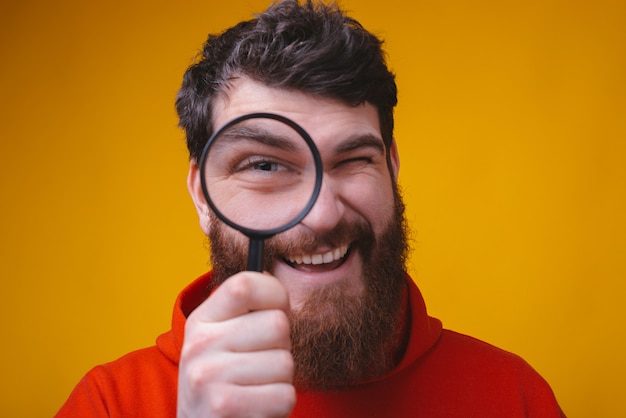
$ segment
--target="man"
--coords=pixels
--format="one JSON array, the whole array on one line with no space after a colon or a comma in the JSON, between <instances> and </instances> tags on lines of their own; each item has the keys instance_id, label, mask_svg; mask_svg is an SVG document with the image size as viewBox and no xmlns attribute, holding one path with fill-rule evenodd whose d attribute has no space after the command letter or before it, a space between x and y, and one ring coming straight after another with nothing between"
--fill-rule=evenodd
<instances>
[{"instance_id":1,"label":"man","mask_svg":"<svg viewBox=\"0 0 626 418\"><path fill-rule=\"evenodd\" d=\"M219 35L209 37L200 60L187 70L176 103L181 125L185 130L191 158L188 185L202 228L210 239L213 270L188 286L177 298L171 331L158 337L156 346L134 352L111 363L94 368L80 382L57 416L302 417L558 417L563 415L547 383L523 359L471 338L443 329L439 321L428 316L420 292L404 270L407 249L403 203L396 184L400 161L393 135L393 110L397 102L394 77L386 66L380 41L334 6L289 0L274 5L252 21L243 22ZM255 112L268 112L291 118L311 135L323 159L323 181L320 194L311 211L297 226L265 241L264 273L246 272L247 238L218 220L207 204L201 189L199 164L201 153L211 133L236 117Z\"/></svg>"}]
</instances>

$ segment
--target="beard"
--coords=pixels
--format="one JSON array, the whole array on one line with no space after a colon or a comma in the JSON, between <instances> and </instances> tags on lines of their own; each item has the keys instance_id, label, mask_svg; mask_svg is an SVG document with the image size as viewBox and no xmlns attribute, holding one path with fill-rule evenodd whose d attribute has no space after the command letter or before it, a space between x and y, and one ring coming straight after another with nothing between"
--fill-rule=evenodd
<instances>
[{"instance_id":1,"label":"beard","mask_svg":"<svg viewBox=\"0 0 626 418\"><path fill-rule=\"evenodd\" d=\"M294 385L299 391L315 391L338 390L383 375L395 366L397 353L403 348L401 331L402 294L405 287L405 264L408 251L407 227L404 212L404 204L398 190L394 186L394 211L381 234L377 237L368 223L349 224L343 221L327 234L290 236L281 234L265 241L264 267L267 271L275 258L296 252L312 252L321 245L332 247L348 242L352 243L350 252L358 251L362 260L364 292L354 296L344 283L311 290L301 307L290 312L290 321L293 357L295 362ZM232 233L225 224L213 219L209 235L214 278L212 286L217 286L229 277L247 268L247 246L241 244L242 240L233 239Z\"/></svg>"}]
</instances>

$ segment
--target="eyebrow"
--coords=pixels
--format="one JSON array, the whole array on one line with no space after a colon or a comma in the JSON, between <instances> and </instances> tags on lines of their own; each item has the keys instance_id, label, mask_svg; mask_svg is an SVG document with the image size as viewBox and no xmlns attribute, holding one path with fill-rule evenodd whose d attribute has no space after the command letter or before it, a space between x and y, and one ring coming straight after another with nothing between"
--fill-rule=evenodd
<instances>
[{"instance_id":1,"label":"eyebrow","mask_svg":"<svg viewBox=\"0 0 626 418\"><path fill-rule=\"evenodd\" d=\"M365 134L361 135L356 135L348 138L348 140L342 142L335 147L335 151L339 154L348 152L362 148L373 148L377 150L382 154L385 154L385 147L381 138L377 136L370 134Z\"/></svg>"},{"instance_id":2,"label":"eyebrow","mask_svg":"<svg viewBox=\"0 0 626 418\"><path fill-rule=\"evenodd\" d=\"M289 151L296 151L301 148L296 144L305 144L304 138L300 137L295 130L293 137L274 133L268 130L259 127L241 126L236 126L226 130L218 137L226 139L230 141L253 141L273 147L280 148ZM221 146L225 146L227 143L231 144L234 142L226 142L220 141Z\"/></svg>"}]
</instances>

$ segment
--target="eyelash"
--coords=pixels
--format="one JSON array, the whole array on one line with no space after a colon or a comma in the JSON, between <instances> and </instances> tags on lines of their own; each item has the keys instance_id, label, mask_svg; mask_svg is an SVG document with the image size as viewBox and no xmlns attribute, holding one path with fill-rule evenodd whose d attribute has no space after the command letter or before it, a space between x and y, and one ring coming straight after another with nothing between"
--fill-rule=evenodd
<instances>
[{"instance_id":1,"label":"eyelash","mask_svg":"<svg viewBox=\"0 0 626 418\"><path fill-rule=\"evenodd\" d=\"M343 160L340 163L340 165L348 164L353 163L362 163L369 164L373 163L373 158L364 156L360 157L356 157Z\"/></svg>"}]
</instances>

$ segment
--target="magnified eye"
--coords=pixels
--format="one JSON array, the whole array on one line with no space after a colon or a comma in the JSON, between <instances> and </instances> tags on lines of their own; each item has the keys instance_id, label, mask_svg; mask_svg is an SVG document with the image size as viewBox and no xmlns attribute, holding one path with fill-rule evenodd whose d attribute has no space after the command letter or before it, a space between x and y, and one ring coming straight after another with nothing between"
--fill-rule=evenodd
<instances>
[{"instance_id":1,"label":"magnified eye","mask_svg":"<svg viewBox=\"0 0 626 418\"><path fill-rule=\"evenodd\" d=\"M252 167L257 170L264 171L276 171L280 169L280 168L279 164L268 161L262 161L253 164Z\"/></svg>"},{"instance_id":2,"label":"magnified eye","mask_svg":"<svg viewBox=\"0 0 626 418\"><path fill-rule=\"evenodd\" d=\"M263 162L261 163L255 164L254 168L264 171L272 171L277 169L278 168L274 164L267 162Z\"/></svg>"},{"instance_id":3,"label":"magnified eye","mask_svg":"<svg viewBox=\"0 0 626 418\"><path fill-rule=\"evenodd\" d=\"M287 169L286 167L278 162L270 160L265 157L250 157L243 163L238 167L236 171L241 172L248 170L268 172L274 172Z\"/></svg>"},{"instance_id":4,"label":"magnified eye","mask_svg":"<svg viewBox=\"0 0 626 418\"><path fill-rule=\"evenodd\" d=\"M204 147L201 162L202 187L206 200L219 218L230 226L255 239L267 237L266 232L290 227L297 224L311 207L321 187L321 159L313 141L304 130L293 122L279 115L263 114L242 115L217 130ZM261 267L249 267L255 270Z\"/></svg>"}]
</instances>

